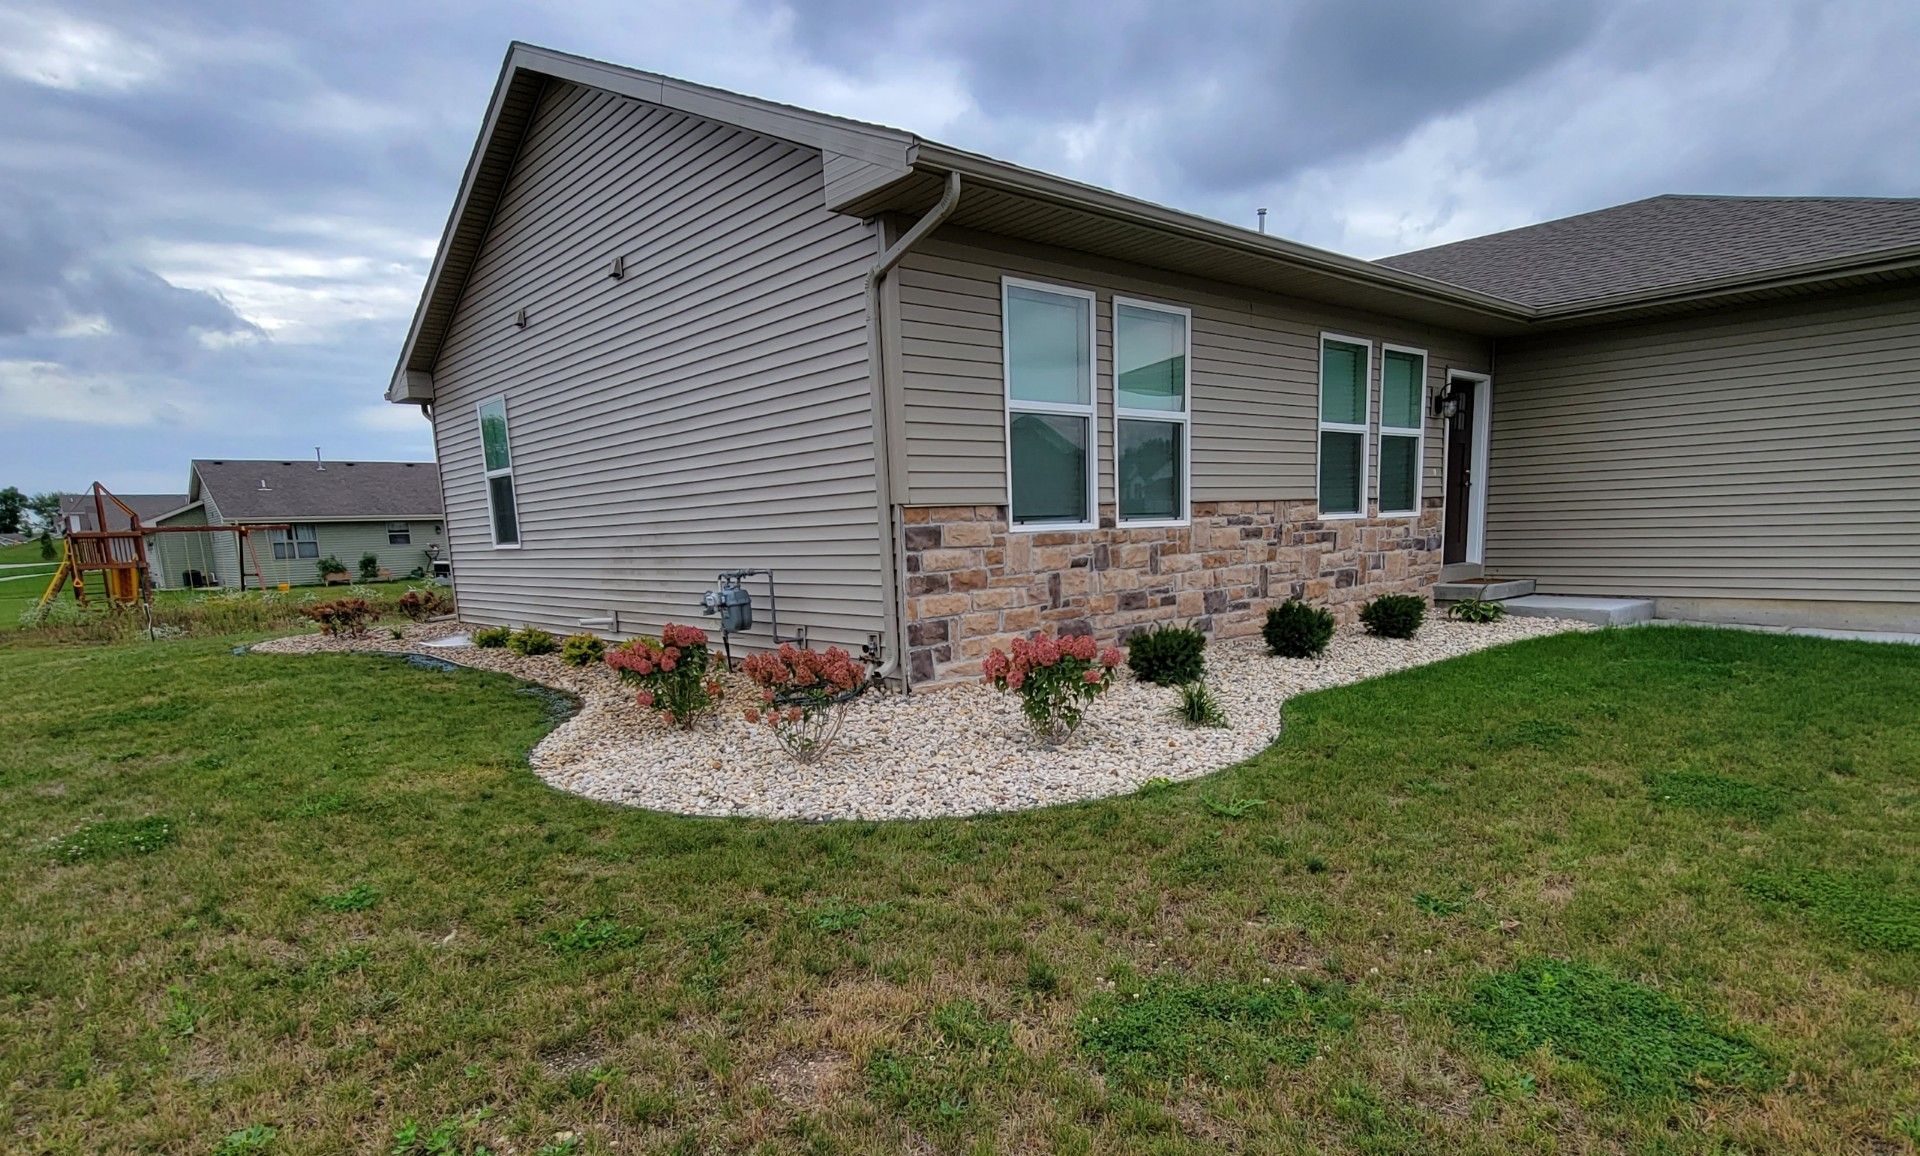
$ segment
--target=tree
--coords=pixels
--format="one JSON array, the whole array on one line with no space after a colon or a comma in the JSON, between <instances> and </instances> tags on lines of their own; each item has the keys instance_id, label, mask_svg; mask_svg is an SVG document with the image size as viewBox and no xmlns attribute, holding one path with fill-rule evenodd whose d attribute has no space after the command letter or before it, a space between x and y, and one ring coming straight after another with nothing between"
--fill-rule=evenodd
<instances>
[{"instance_id":1,"label":"tree","mask_svg":"<svg viewBox=\"0 0 1920 1156\"><path fill-rule=\"evenodd\" d=\"M26 501L26 508L28 512L44 533L59 534L63 530L60 517L61 495L56 492L47 492L34 495Z\"/></svg>"},{"instance_id":2,"label":"tree","mask_svg":"<svg viewBox=\"0 0 1920 1156\"><path fill-rule=\"evenodd\" d=\"M0 533L20 533L22 529L22 520L26 507L26 495L16 487L10 486L0 490Z\"/></svg>"}]
</instances>

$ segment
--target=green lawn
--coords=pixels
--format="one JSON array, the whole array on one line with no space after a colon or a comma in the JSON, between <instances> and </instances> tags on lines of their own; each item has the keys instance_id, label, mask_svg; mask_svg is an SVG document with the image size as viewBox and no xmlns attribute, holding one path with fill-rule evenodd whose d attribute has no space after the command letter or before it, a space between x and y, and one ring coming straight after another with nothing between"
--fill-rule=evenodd
<instances>
[{"instance_id":1,"label":"green lawn","mask_svg":"<svg viewBox=\"0 0 1920 1156\"><path fill-rule=\"evenodd\" d=\"M38 542L31 541L13 546L0 546L0 631L16 628L21 611L37 603L58 565L58 556L51 562L43 560Z\"/></svg>"},{"instance_id":2,"label":"green lawn","mask_svg":"<svg viewBox=\"0 0 1920 1156\"><path fill-rule=\"evenodd\" d=\"M25 1152L1140 1152L1901 1152L1920 1143L1920 650L1730 632L1651 628L1540 640L1295 701L1284 740L1243 767L1195 784L1021 816L923 823L815 825L682 819L597 805L546 789L523 764L552 708L503 678L372 658L233 656L229 640L0 652L8 740L0 749L0 1138Z\"/></svg>"}]
</instances>

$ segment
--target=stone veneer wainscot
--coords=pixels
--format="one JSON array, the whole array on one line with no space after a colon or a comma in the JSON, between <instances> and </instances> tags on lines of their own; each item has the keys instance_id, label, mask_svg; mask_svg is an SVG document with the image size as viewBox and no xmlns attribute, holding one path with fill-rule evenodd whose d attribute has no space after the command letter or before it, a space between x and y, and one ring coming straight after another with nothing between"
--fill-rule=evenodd
<instances>
[{"instance_id":1,"label":"stone veneer wainscot","mask_svg":"<svg viewBox=\"0 0 1920 1156\"><path fill-rule=\"evenodd\" d=\"M1386 593L1427 593L1441 570L1441 504L1430 498L1420 516L1320 519L1315 504L1271 501L1195 503L1189 527L1114 528L1112 506L1102 507L1101 529L1009 533L1004 506L911 507L904 511L909 677L916 688L978 677L985 654L1035 630L1094 634L1102 644L1123 643L1130 634L1159 623L1187 623L1217 638L1258 634L1268 607L1294 596L1330 609L1341 622L1353 622L1362 603Z\"/></svg>"}]
</instances>

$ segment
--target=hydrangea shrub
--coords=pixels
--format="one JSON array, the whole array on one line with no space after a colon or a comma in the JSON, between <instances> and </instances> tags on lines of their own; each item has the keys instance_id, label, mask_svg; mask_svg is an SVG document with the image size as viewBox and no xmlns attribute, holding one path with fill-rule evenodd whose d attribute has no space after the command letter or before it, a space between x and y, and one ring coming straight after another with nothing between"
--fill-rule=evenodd
<instances>
[{"instance_id":1,"label":"hydrangea shrub","mask_svg":"<svg viewBox=\"0 0 1920 1156\"><path fill-rule=\"evenodd\" d=\"M1125 659L1118 647L1099 650L1091 635L1055 636L1038 634L1028 639L1016 639L1006 653L995 649L984 660L984 677L1000 691L1019 695L1023 713L1037 743L1054 747L1068 741L1081 724L1088 706L1111 686L1114 669Z\"/></svg>"},{"instance_id":2,"label":"hydrangea shrub","mask_svg":"<svg viewBox=\"0 0 1920 1156\"><path fill-rule=\"evenodd\" d=\"M756 654L743 661L742 672L760 687L761 704L746 708L743 715L749 723L766 726L790 757L802 765L814 762L831 752L843 723L846 707L868 684L866 667L843 649L833 646L821 652L787 643L775 651Z\"/></svg>"},{"instance_id":3,"label":"hydrangea shrub","mask_svg":"<svg viewBox=\"0 0 1920 1156\"><path fill-rule=\"evenodd\" d=\"M700 628L668 623L659 639L639 638L606 654L604 662L625 681L641 686L635 697L640 708L657 710L663 723L688 729L717 706L723 694L723 687L713 673L715 662L706 633Z\"/></svg>"}]
</instances>

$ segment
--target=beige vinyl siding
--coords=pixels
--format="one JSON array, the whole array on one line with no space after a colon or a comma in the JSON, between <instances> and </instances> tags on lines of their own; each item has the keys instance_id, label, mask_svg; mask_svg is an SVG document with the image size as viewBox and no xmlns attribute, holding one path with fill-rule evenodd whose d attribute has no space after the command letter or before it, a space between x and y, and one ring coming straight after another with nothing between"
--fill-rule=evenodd
<instances>
[{"instance_id":1,"label":"beige vinyl siding","mask_svg":"<svg viewBox=\"0 0 1920 1156\"><path fill-rule=\"evenodd\" d=\"M209 536L208 542L213 564L212 573L216 574L219 585L226 587L238 586L241 577L240 549L237 535L229 532ZM196 496L203 503L204 515L208 525L221 525L225 522L210 492L203 491ZM255 540L256 548L260 545L260 540Z\"/></svg>"},{"instance_id":2,"label":"beige vinyl siding","mask_svg":"<svg viewBox=\"0 0 1920 1156\"><path fill-rule=\"evenodd\" d=\"M163 589L183 588L182 576L187 570L197 570L212 577L219 572L215 560L214 537L232 537L224 534L169 534L153 534L147 539L156 586ZM158 523L163 526L206 526L208 522L204 507L188 510Z\"/></svg>"},{"instance_id":3,"label":"beige vinyl siding","mask_svg":"<svg viewBox=\"0 0 1920 1156\"><path fill-rule=\"evenodd\" d=\"M431 573L425 546L432 543L442 543L442 536L434 532L442 524L434 521L410 521L413 544L402 546L388 544L387 521L302 522L314 526L320 558L337 557L357 580L361 555L372 552L380 559L380 566L390 571L394 579L405 579L415 567ZM253 536L254 548L259 552L270 582L279 582L283 569L291 575L286 580L296 585L318 582L317 559L298 559L282 562L273 558L269 534L259 533Z\"/></svg>"},{"instance_id":4,"label":"beige vinyl siding","mask_svg":"<svg viewBox=\"0 0 1920 1156\"><path fill-rule=\"evenodd\" d=\"M1326 330L1373 341L1372 416L1377 434L1381 341L1427 349L1428 390L1438 389L1448 368L1486 371L1487 342L1482 338L1381 316L1359 313L964 230L942 229L904 259L899 275L899 327L908 458L908 504L1000 504L1006 502L1000 281L1003 275L1096 291L1100 501L1113 501L1112 299L1115 294L1192 309L1192 494L1195 501L1314 500L1317 489L1319 335ZM1440 422L1426 418L1422 498L1439 496L1443 431ZM1369 494L1377 490L1375 442L1369 441Z\"/></svg>"},{"instance_id":5,"label":"beige vinyl siding","mask_svg":"<svg viewBox=\"0 0 1920 1156\"><path fill-rule=\"evenodd\" d=\"M1501 344L1494 388L1486 557L1490 570L1536 578L1544 592L1920 603L1920 308L1920 295L1910 288Z\"/></svg>"},{"instance_id":6,"label":"beige vinyl siding","mask_svg":"<svg viewBox=\"0 0 1920 1156\"><path fill-rule=\"evenodd\" d=\"M560 631L617 611L623 635L656 630L667 621L701 622L697 596L726 568L774 568L783 629L807 626L815 639L856 647L882 629L883 605L862 278L878 250L873 229L823 208L821 154L603 91L555 83L544 94L435 368L435 433L460 612L477 623L535 623ZM475 406L494 395L506 398L521 540L518 550L492 547ZM760 620L747 642L766 637L764 586L753 582ZM623 281L608 276L616 253L627 261ZM511 324L519 308L529 313L525 330Z\"/></svg>"}]
</instances>

